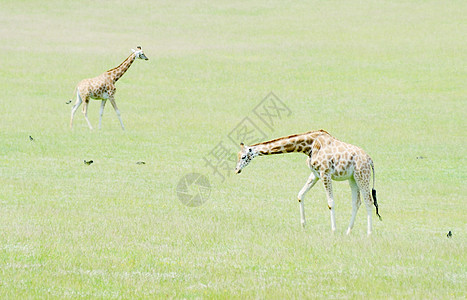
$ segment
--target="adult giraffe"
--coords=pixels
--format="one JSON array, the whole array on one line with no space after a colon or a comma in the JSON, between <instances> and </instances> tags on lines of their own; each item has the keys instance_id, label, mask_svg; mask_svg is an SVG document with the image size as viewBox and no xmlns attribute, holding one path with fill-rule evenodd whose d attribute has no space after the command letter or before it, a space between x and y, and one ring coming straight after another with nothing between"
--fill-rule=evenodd
<instances>
[{"instance_id":1,"label":"adult giraffe","mask_svg":"<svg viewBox=\"0 0 467 300\"><path fill-rule=\"evenodd\" d=\"M240 173L244 167L248 165L252 159L258 156L285 153L300 152L308 155L307 164L312 171L306 183L298 194L298 200L300 204L301 224L305 227L304 196L315 184L320 178L323 180L327 195L328 205L331 215L331 228L334 233L336 229L333 194L332 189L332 180L340 181L348 180L352 191L352 214L347 233L349 235L353 227L358 209L361 203L359 194L362 194L367 210L367 232L370 236L372 229L372 216L371 211L372 203L376 208L376 213L380 219L374 184L375 178L373 161L365 151L356 146L339 141L324 130L320 130L280 138L250 146L241 145L241 150L238 154L238 160L235 172ZM373 188L370 193L371 170L373 173Z\"/></svg>"},{"instance_id":2,"label":"adult giraffe","mask_svg":"<svg viewBox=\"0 0 467 300\"><path fill-rule=\"evenodd\" d=\"M99 125L99 129L101 129L101 124L104 108L107 100L110 100L120 122L122 129L125 129L117 106L114 98L116 89L115 85L116 81L122 77L135 60L136 58L146 60L148 59L139 45L136 50L132 49L133 53L118 66L105 72L97 77L81 80L76 87L76 101L72 108L71 115L70 126L72 129L74 116L80 104L84 101L83 109L83 113L90 129L93 129L91 124L87 116L87 109L90 99L102 100L100 110ZM70 99L67 104L73 102Z\"/></svg>"}]
</instances>

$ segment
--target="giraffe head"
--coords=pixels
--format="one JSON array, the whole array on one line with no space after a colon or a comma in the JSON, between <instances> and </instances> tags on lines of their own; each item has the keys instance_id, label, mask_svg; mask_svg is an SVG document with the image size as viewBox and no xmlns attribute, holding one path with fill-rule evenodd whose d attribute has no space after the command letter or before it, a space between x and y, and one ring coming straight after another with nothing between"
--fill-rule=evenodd
<instances>
[{"instance_id":1,"label":"giraffe head","mask_svg":"<svg viewBox=\"0 0 467 300\"><path fill-rule=\"evenodd\" d=\"M137 50L133 49L130 50L135 54L135 56L136 58L141 59L148 60L148 59L145 55L140 45L139 47L138 45Z\"/></svg>"},{"instance_id":2,"label":"giraffe head","mask_svg":"<svg viewBox=\"0 0 467 300\"><path fill-rule=\"evenodd\" d=\"M259 155L258 151L252 147L246 146L242 143L240 145L241 149L238 153L238 159L237 164L235 169L235 173L239 174L242 170L245 167L250 163L252 159Z\"/></svg>"}]
</instances>

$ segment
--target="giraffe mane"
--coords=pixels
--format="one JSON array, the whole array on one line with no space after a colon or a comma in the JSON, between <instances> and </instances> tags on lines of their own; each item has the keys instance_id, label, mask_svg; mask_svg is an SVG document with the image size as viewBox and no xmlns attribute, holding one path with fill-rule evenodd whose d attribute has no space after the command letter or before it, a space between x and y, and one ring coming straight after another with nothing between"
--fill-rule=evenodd
<instances>
[{"instance_id":1,"label":"giraffe mane","mask_svg":"<svg viewBox=\"0 0 467 300\"><path fill-rule=\"evenodd\" d=\"M315 131L311 131L300 134L296 134L278 138L269 141L263 142L262 142L251 145L252 146L262 145L276 142L292 138L310 134L313 133L323 133L331 136L328 132L322 129Z\"/></svg>"},{"instance_id":2,"label":"giraffe mane","mask_svg":"<svg viewBox=\"0 0 467 300\"><path fill-rule=\"evenodd\" d=\"M106 71L106 73L109 72L113 71L121 67L128 59L130 57L134 54L133 53L131 54L120 64L116 67L113 68Z\"/></svg>"}]
</instances>

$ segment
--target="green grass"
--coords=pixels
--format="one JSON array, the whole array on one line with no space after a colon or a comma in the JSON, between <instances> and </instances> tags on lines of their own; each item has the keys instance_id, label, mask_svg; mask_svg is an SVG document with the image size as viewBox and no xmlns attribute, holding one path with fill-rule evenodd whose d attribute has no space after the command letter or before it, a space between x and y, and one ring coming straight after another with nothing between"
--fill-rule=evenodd
<instances>
[{"instance_id":1,"label":"green grass","mask_svg":"<svg viewBox=\"0 0 467 300\"><path fill-rule=\"evenodd\" d=\"M272 2L246 1L187 2L159 1L6 1L0 3L0 266L0 298L279 298L419 298L428 299L464 298L467 293L467 240L466 135L467 29L465 1L276 1ZM232 152L239 150L226 136L246 117L255 117L251 110L272 90L293 112L264 133L271 138L323 128L341 140L363 147L375 160L377 189L383 223L375 218L372 237L366 237L365 209L360 209L352 236L344 236L351 210L350 189L346 183L334 184L338 231L332 236L325 194L321 181L308 193L305 202L307 228L301 229L297 194L309 175L304 155L295 154L258 158L240 175L229 174L223 182L203 161L220 141ZM150 61L137 61L117 84L117 101L127 130L123 132L110 104L106 106L102 130L89 131L81 112L76 113L74 130L68 128L71 106L66 104L77 82L116 66L139 44ZM178 199L175 188L184 174L198 172L209 178L212 188L209 200L198 208L185 207ZM99 102L89 104L89 119L97 129ZM93 159L95 164L84 166L83 160ZM449 229L454 233L451 239L445 238Z\"/></svg>"}]
</instances>

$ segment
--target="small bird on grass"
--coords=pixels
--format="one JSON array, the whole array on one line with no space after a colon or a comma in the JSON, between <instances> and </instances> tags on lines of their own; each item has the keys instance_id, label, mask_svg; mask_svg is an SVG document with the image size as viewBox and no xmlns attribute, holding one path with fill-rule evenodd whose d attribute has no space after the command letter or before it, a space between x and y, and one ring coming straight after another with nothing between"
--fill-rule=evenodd
<instances>
[{"instance_id":1,"label":"small bird on grass","mask_svg":"<svg viewBox=\"0 0 467 300\"><path fill-rule=\"evenodd\" d=\"M91 165L93 162L93 160L89 160L89 161L84 160L84 164L89 165Z\"/></svg>"},{"instance_id":2,"label":"small bird on grass","mask_svg":"<svg viewBox=\"0 0 467 300\"><path fill-rule=\"evenodd\" d=\"M29 139L30 141L34 141L34 138L30 135L29 134Z\"/></svg>"},{"instance_id":3,"label":"small bird on grass","mask_svg":"<svg viewBox=\"0 0 467 300\"><path fill-rule=\"evenodd\" d=\"M140 161L136 162L136 164L140 165L147 164L143 161Z\"/></svg>"},{"instance_id":4,"label":"small bird on grass","mask_svg":"<svg viewBox=\"0 0 467 300\"><path fill-rule=\"evenodd\" d=\"M447 234L447 237L450 238L452 237L452 233L450 230Z\"/></svg>"}]
</instances>

